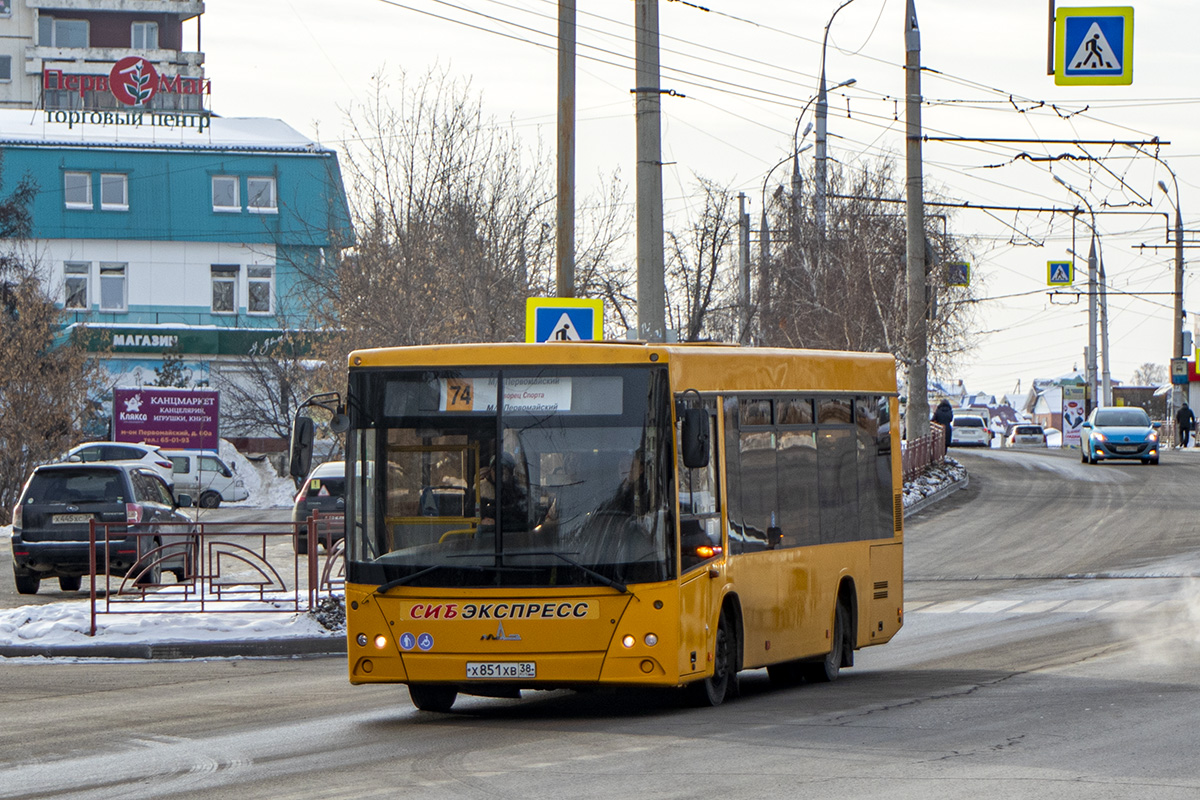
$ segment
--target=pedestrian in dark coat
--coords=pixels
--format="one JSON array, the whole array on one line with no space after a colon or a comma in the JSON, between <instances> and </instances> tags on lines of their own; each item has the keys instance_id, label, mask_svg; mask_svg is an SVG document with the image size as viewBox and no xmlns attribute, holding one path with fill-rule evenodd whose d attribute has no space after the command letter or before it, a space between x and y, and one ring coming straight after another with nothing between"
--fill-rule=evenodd
<instances>
[{"instance_id":1,"label":"pedestrian in dark coat","mask_svg":"<svg viewBox=\"0 0 1200 800\"><path fill-rule=\"evenodd\" d=\"M949 445L951 438L953 423L953 410L948 400L943 399L936 408L933 416L932 421L943 426L945 433L945 440L947 445Z\"/></svg>"},{"instance_id":2,"label":"pedestrian in dark coat","mask_svg":"<svg viewBox=\"0 0 1200 800\"><path fill-rule=\"evenodd\" d=\"M1178 426L1180 446L1185 448L1189 446L1190 433L1194 426L1195 422L1195 417L1192 410L1188 406L1185 401L1179 410L1176 414L1176 421Z\"/></svg>"}]
</instances>

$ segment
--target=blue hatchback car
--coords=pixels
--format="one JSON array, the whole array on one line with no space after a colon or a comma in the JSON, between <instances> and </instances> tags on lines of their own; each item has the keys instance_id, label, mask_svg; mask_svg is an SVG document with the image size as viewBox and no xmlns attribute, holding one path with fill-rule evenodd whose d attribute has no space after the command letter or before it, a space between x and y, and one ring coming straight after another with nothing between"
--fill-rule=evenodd
<instances>
[{"instance_id":1,"label":"blue hatchback car","mask_svg":"<svg viewBox=\"0 0 1200 800\"><path fill-rule=\"evenodd\" d=\"M1100 461L1114 459L1128 459L1141 460L1143 464L1159 464L1158 433L1161 423L1151 421L1145 410L1135 407L1102 407L1094 410L1082 425L1081 448L1081 458L1084 463L1096 464Z\"/></svg>"}]
</instances>

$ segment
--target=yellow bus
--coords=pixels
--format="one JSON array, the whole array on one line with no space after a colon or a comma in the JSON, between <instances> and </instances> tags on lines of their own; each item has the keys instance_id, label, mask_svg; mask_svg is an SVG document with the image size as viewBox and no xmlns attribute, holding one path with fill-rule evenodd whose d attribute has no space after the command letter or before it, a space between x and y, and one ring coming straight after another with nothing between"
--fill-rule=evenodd
<instances>
[{"instance_id":1,"label":"yellow bus","mask_svg":"<svg viewBox=\"0 0 1200 800\"><path fill-rule=\"evenodd\" d=\"M346 591L349 678L352 684L403 683L421 710L446 711L460 694L519 698L521 690L598 687L687 687L699 703L715 705L736 694L739 670L766 668L772 682L833 681L857 648L887 642L902 625L902 504L895 362L889 355L703 345L588 343L431 345L357 351L349 356L349 385L337 428L347 430ZM307 471L311 422L293 440L293 474Z\"/></svg>"}]
</instances>

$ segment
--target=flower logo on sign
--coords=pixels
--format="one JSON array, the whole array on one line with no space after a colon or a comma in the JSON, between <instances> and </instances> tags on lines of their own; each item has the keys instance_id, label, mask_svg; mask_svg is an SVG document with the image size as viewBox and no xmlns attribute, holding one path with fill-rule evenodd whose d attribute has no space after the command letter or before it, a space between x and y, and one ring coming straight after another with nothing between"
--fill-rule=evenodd
<instances>
[{"instance_id":1,"label":"flower logo on sign","mask_svg":"<svg viewBox=\"0 0 1200 800\"><path fill-rule=\"evenodd\" d=\"M147 103L157 90L159 81L156 69L143 58L136 56L128 56L117 62L111 70L109 82L112 93L118 101L126 105L141 107Z\"/></svg>"}]
</instances>

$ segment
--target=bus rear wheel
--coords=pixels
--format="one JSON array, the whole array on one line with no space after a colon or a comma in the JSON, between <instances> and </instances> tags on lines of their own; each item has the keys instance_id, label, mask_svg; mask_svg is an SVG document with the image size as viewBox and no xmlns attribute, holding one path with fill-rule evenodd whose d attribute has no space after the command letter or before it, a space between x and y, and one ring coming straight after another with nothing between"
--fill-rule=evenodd
<instances>
[{"instance_id":1,"label":"bus rear wheel","mask_svg":"<svg viewBox=\"0 0 1200 800\"><path fill-rule=\"evenodd\" d=\"M831 639L831 649L820 661L804 663L804 673L807 680L814 683L831 682L837 679L844 657L846 648L850 646L848 641L849 627L849 613L846 607L842 602L838 602L834 616L834 624Z\"/></svg>"},{"instance_id":2,"label":"bus rear wheel","mask_svg":"<svg viewBox=\"0 0 1200 800\"><path fill-rule=\"evenodd\" d=\"M717 706L737 694L737 662L736 658L737 640L727 611L723 609L720 615L714 648L713 661L713 675L695 683L690 687L693 694L693 701L699 706Z\"/></svg>"},{"instance_id":3,"label":"bus rear wheel","mask_svg":"<svg viewBox=\"0 0 1200 800\"><path fill-rule=\"evenodd\" d=\"M450 686L423 684L408 685L411 700L414 706L421 711L444 713L449 711L457 697L457 690Z\"/></svg>"}]
</instances>

